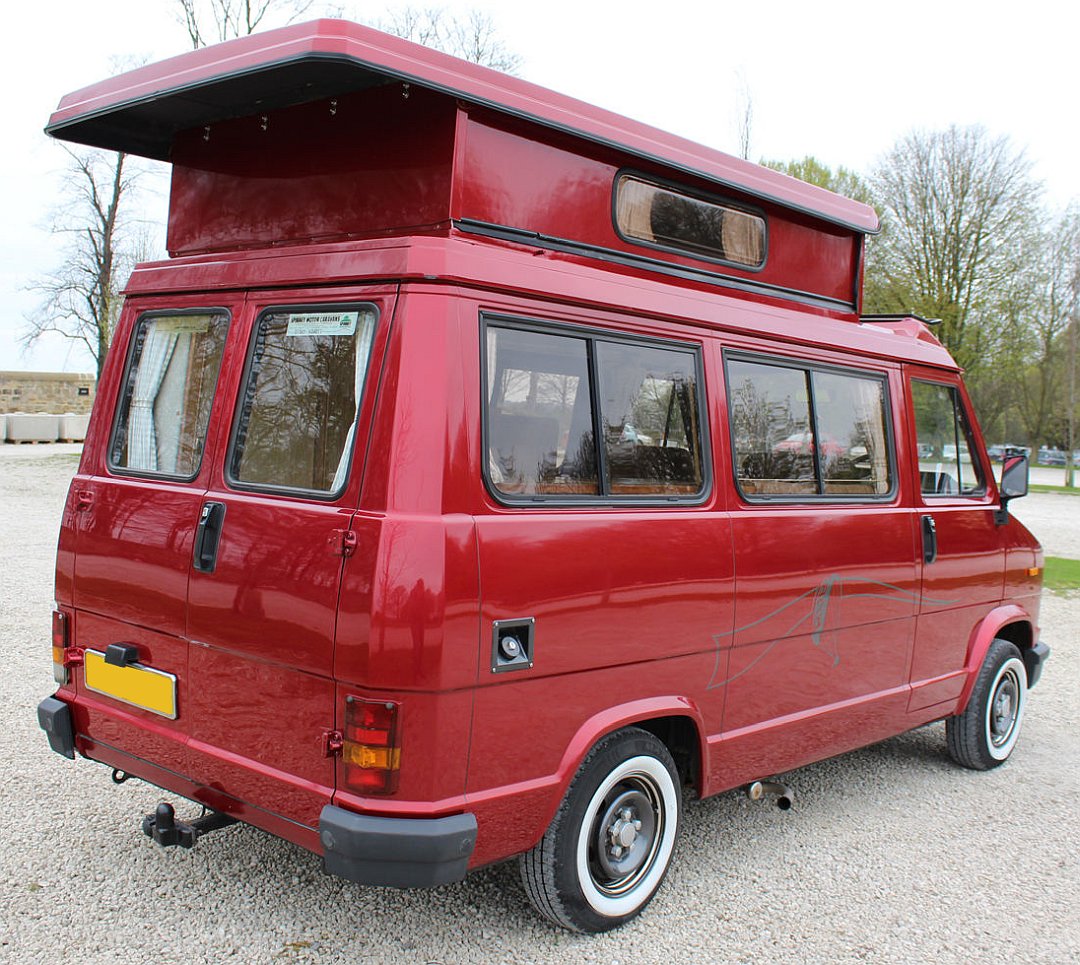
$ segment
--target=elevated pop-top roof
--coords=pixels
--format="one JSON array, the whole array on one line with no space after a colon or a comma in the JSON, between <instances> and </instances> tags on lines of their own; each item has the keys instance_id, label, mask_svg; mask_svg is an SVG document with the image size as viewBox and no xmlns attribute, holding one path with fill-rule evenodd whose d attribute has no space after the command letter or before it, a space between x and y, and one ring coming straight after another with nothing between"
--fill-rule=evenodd
<instances>
[{"instance_id":1,"label":"elevated pop-top roof","mask_svg":"<svg viewBox=\"0 0 1080 965\"><path fill-rule=\"evenodd\" d=\"M168 161L176 134L184 130L340 95L395 81L421 86L630 153L867 234L878 231L878 221L873 208L801 181L515 78L345 20L317 20L218 44L140 68L64 96L45 131L58 139Z\"/></svg>"}]
</instances>

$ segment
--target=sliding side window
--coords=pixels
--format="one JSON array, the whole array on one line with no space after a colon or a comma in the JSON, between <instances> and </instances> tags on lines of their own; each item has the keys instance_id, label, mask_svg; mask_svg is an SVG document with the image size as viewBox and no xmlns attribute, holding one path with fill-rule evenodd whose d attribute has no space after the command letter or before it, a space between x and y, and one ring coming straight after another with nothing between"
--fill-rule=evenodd
<instances>
[{"instance_id":1,"label":"sliding side window","mask_svg":"<svg viewBox=\"0 0 1080 965\"><path fill-rule=\"evenodd\" d=\"M889 496L893 488L884 377L778 362L731 358L727 360L728 391L736 477L742 494L748 498L807 497L860 498Z\"/></svg>"},{"instance_id":2,"label":"sliding side window","mask_svg":"<svg viewBox=\"0 0 1080 965\"><path fill-rule=\"evenodd\" d=\"M256 322L229 462L229 481L240 488L283 489L333 497L344 488L356 428L355 424L378 315L374 305L267 311Z\"/></svg>"},{"instance_id":3,"label":"sliding side window","mask_svg":"<svg viewBox=\"0 0 1080 965\"><path fill-rule=\"evenodd\" d=\"M704 490L706 479L701 412L698 394L700 358L694 348L610 337L593 332L540 331L490 323L486 329L486 474L493 490L507 497L553 498L697 498Z\"/></svg>"},{"instance_id":4,"label":"sliding side window","mask_svg":"<svg viewBox=\"0 0 1080 965\"><path fill-rule=\"evenodd\" d=\"M220 369L229 322L228 313L219 310L204 312L146 314L137 321L132 337L132 350L123 385L120 407L109 451L109 466L117 470L192 480L198 473L204 449L211 407Z\"/></svg>"},{"instance_id":5,"label":"sliding side window","mask_svg":"<svg viewBox=\"0 0 1080 965\"><path fill-rule=\"evenodd\" d=\"M955 387L941 384L912 380L911 385L917 433L921 491L924 495L941 496L957 495L966 496L982 495L986 489L980 462L972 456L977 451L969 422Z\"/></svg>"}]
</instances>

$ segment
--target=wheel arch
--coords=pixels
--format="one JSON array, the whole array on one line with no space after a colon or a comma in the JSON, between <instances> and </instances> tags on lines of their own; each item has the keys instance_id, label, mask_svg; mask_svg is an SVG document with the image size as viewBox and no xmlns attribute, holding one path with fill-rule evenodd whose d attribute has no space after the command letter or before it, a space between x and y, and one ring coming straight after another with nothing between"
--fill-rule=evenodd
<instances>
[{"instance_id":1,"label":"wheel arch","mask_svg":"<svg viewBox=\"0 0 1080 965\"><path fill-rule=\"evenodd\" d=\"M604 709L583 722L568 744L557 771L558 787L537 836L537 841L552 820L581 764L596 744L609 735L628 727L638 727L652 734L665 745L675 761L682 783L692 785L699 797L703 789L703 776L708 774L707 747L703 717L693 700L680 696L648 698Z\"/></svg>"},{"instance_id":2,"label":"wheel arch","mask_svg":"<svg viewBox=\"0 0 1080 965\"><path fill-rule=\"evenodd\" d=\"M992 610L976 627L972 634L964 669L966 679L957 704L955 713L963 713L969 701L981 666L994 639L1004 639L1014 644L1020 652L1028 671L1030 683L1031 668L1027 655L1031 652L1036 640L1036 632L1029 613L1014 603Z\"/></svg>"}]
</instances>

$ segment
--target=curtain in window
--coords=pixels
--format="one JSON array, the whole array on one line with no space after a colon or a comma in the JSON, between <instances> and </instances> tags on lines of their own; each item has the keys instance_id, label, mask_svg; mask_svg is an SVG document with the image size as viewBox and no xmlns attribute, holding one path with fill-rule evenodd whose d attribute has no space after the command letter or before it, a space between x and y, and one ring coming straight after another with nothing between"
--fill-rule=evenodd
<instances>
[{"instance_id":1,"label":"curtain in window","mask_svg":"<svg viewBox=\"0 0 1080 965\"><path fill-rule=\"evenodd\" d=\"M374 318L371 313L361 313L361 325L356 337L354 376L354 395L356 412L348 431L342 453L332 483L332 491L339 492L347 477L356 432L357 422L369 357L375 329Z\"/></svg>"},{"instance_id":2,"label":"curtain in window","mask_svg":"<svg viewBox=\"0 0 1080 965\"><path fill-rule=\"evenodd\" d=\"M154 417L154 404L177 342L177 332L161 332L151 323L147 332L138 364L138 370L131 400L128 433L128 468L147 471L158 470L157 435Z\"/></svg>"}]
</instances>

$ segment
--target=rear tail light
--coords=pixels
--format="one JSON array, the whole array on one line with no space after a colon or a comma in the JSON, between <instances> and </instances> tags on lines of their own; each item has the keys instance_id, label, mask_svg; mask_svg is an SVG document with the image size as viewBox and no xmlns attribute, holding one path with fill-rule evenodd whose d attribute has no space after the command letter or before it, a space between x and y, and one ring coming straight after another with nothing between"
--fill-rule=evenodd
<instances>
[{"instance_id":1,"label":"rear tail light","mask_svg":"<svg viewBox=\"0 0 1080 965\"><path fill-rule=\"evenodd\" d=\"M69 672L65 662L66 653L69 643L69 622L65 613L59 610L54 610L52 614L52 657L54 682L65 686L69 681Z\"/></svg>"},{"instance_id":2,"label":"rear tail light","mask_svg":"<svg viewBox=\"0 0 1080 965\"><path fill-rule=\"evenodd\" d=\"M345 783L349 788L365 794L378 793L385 794L392 793L397 789L400 761L399 730L399 704L395 702L366 700L349 696L346 701L342 756Z\"/></svg>"}]
</instances>

